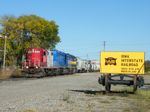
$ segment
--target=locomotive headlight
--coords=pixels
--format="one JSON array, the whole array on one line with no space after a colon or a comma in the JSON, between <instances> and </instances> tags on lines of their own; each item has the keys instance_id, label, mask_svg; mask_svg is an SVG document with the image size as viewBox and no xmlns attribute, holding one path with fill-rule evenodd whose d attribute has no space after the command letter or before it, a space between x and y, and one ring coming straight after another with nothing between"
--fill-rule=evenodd
<instances>
[{"instance_id":1,"label":"locomotive headlight","mask_svg":"<svg viewBox=\"0 0 150 112\"><path fill-rule=\"evenodd\" d=\"M36 70L38 67L39 66L36 66Z\"/></svg>"},{"instance_id":2,"label":"locomotive headlight","mask_svg":"<svg viewBox=\"0 0 150 112\"><path fill-rule=\"evenodd\" d=\"M30 67L26 66L27 69Z\"/></svg>"}]
</instances>

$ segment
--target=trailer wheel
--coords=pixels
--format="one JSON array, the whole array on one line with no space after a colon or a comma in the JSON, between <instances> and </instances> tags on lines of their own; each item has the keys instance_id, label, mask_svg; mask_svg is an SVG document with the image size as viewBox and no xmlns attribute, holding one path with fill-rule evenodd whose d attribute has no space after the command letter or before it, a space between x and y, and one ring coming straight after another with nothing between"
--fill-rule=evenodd
<instances>
[{"instance_id":1,"label":"trailer wheel","mask_svg":"<svg viewBox=\"0 0 150 112\"><path fill-rule=\"evenodd\" d=\"M133 92L136 92L137 88L137 75L135 75L133 81Z\"/></svg>"},{"instance_id":2,"label":"trailer wheel","mask_svg":"<svg viewBox=\"0 0 150 112\"><path fill-rule=\"evenodd\" d=\"M109 74L105 74L105 90L106 92L110 92L111 88L111 83L110 85L109 80L111 75Z\"/></svg>"}]
</instances>

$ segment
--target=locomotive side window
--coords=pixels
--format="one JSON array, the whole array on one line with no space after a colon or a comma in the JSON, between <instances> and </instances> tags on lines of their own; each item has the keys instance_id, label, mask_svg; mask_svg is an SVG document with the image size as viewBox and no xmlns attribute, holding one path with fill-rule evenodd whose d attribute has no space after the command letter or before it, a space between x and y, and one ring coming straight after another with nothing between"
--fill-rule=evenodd
<instances>
[{"instance_id":1,"label":"locomotive side window","mask_svg":"<svg viewBox=\"0 0 150 112\"><path fill-rule=\"evenodd\" d=\"M48 54L45 52L42 54L45 56Z\"/></svg>"}]
</instances>

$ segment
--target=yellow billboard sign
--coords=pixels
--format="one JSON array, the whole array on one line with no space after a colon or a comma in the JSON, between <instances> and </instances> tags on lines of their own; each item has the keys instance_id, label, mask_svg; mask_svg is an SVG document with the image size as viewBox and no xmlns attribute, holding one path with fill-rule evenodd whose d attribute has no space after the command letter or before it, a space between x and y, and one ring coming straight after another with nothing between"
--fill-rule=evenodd
<instances>
[{"instance_id":1,"label":"yellow billboard sign","mask_svg":"<svg viewBox=\"0 0 150 112\"><path fill-rule=\"evenodd\" d=\"M103 73L121 74L144 74L144 52L101 52L100 55L100 72Z\"/></svg>"}]
</instances>

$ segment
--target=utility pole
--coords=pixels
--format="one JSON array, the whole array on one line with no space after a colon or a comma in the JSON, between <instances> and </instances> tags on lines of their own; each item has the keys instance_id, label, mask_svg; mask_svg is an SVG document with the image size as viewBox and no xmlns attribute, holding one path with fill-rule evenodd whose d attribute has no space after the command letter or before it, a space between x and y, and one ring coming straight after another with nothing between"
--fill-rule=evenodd
<instances>
[{"instance_id":1,"label":"utility pole","mask_svg":"<svg viewBox=\"0 0 150 112\"><path fill-rule=\"evenodd\" d=\"M6 53L6 40L7 36L4 36L4 47L3 60L3 69L5 69L5 65Z\"/></svg>"},{"instance_id":2,"label":"utility pole","mask_svg":"<svg viewBox=\"0 0 150 112\"><path fill-rule=\"evenodd\" d=\"M105 52L106 41L103 42L104 49L103 49Z\"/></svg>"},{"instance_id":3,"label":"utility pole","mask_svg":"<svg viewBox=\"0 0 150 112\"><path fill-rule=\"evenodd\" d=\"M4 38L4 50L2 50L3 52L3 69L5 69L5 65L6 53L6 40L7 36L3 35L5 36L1 35L0 34L0 38Z\"/></svg>"}]
</instances>

